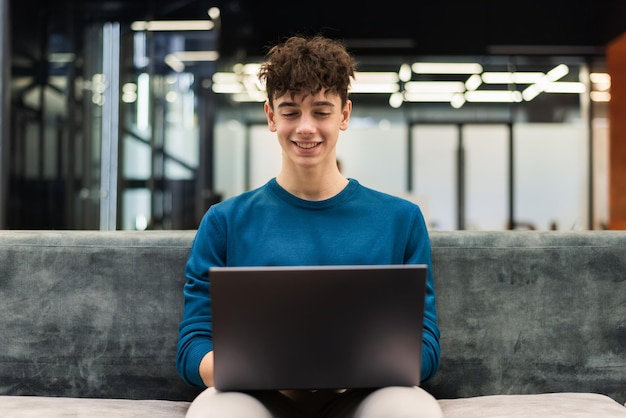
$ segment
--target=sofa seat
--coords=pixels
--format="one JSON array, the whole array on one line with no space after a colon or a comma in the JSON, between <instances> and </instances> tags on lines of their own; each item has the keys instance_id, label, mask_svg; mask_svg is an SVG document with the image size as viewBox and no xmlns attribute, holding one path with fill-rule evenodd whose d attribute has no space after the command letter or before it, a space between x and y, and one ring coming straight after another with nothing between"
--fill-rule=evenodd
<instances>
[{"instance_id":1,"label":"sofa seat","mask_svg":"<svg viewBox=\"0 0 626 418\"><path fill-rule=\"evenodd\" d=\"M551 393L531 395L498 395L438 400L446 418L620 418L626 418L626 408L607 396L598 394L584 393ZM0 408L2 418L142 418L183 418L190 403L184 401L107 399L25 396L0 396Z\"/></svg>"},{"instance_id":2,"label":"sofa seat","mask_svg":"<svg viewBox=\"0 0 626 418\"><path fill-rule=\"evenodd\" d=\"M190 403L186 401L146 400L111 399L57 397L30 396L0 396L0 417L5 418L171 418L184 417Z\"/></svg>"},{"instance_id":3,"label":"sofa seat","mask_svg":"<svg viewBox=\"0 0 626 418\"><path fill-rule=\"evenodd\" d=\"M590 393L567 393L552 393L521 395L496 395L465 398L445 399L439 400L445 418L579 418L626 418L626 407L605 395Z\"/></svg>"}]
</instances>

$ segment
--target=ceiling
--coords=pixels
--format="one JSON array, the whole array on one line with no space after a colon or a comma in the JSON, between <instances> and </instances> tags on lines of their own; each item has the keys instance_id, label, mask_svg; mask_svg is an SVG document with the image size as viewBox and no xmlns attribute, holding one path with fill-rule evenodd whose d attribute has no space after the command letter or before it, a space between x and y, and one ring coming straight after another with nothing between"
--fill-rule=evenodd
<instances>
[{"instance_id":1,"label":"ceiling","mask_svg":"<svg viewBox=\"0 0 626 418\"><path fill-rule=\"evenodd\" d=\"M273 0L59 0L52 2L45 0L10 1L13 40L22 48L30 42L41 42L42 27L50 33L69 35L79 43L82 27L89 24L109 21L130 22L134 20L177 19L206 19L208 7L216 6L221 9L220 53L224 57L242 58L263 55L267 46L285 36L295 33L321 33L344 40L353 51L360 55L476 55L500 54L602 55L605 47L611 40L626 32L626 2L622 0L583 0L576 2L568 0L527 0L516 5L493 0L479 2L434 0L425 1L389 0L382 2L320 0L309 2Z\"/></svg>"}]
</instances>

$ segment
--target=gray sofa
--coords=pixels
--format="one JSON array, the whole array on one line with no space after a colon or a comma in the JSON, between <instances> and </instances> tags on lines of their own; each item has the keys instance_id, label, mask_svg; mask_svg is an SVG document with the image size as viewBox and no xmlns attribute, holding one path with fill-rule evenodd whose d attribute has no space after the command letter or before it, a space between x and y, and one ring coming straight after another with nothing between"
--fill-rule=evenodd
<instances>
[{"instance_id":1,"label":"gray sofa","mask_svg":"<svg viewBox=\"0 0 626 418\"><path fill-rule=\"evenodd\" d=\"M446 417L626 417L626 231L550 232L520 231L480 232L433 232L432 236L434 273L441 333L442 363L438 375L425 387L439 399ZM195 231L0 231L0 414L1 418L34 417L181 417L198 391L183 384L175 370L177 327L182 314L183 268Z\"/></svg>"}]
</instances>

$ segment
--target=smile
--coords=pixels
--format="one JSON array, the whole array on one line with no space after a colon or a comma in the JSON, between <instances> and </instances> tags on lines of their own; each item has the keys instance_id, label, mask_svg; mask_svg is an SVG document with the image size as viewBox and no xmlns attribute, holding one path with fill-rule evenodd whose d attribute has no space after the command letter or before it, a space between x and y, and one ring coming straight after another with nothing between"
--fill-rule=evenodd
<instances>
[{"instance_id":1,"label":"smile","mask_svg":"<svg viewBox=\"0 0 626 418\"><path fill-rule=\"evenodd\" d=\"M294 144L300 148L307 149L311 149L320 145L322 143L318 142L294 142Z\"/></svg>"}]
</instances>

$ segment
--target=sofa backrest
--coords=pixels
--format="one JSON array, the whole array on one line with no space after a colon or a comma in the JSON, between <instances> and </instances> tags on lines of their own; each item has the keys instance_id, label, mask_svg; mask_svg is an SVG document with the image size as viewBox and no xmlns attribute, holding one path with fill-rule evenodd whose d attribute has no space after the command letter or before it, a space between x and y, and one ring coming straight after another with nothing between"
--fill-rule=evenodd
<instances>
[{"instance_id":1,"label":"sofa backrest","mask_svg":"<svg viewBox=\"0 0 626 418\"><path fill-rule=\"evenodd\" d=\"M182 317L183 300L184 266L194 234L190 231L163 232L159 231L0 231L0 292L2 296L0 307L0 394L113 398L189 400L197 393L183 383L176 372L175 363L178 324Z\"/></svg>"},{"instance_id":2,"label":"sofa backrest","mask_svg":"<svg viewBox=\"0 0 626 418\"><path fill-rule=\"evenodd\" d=\"M548 232L522 231L474 232L467 231L431 232L442 354L441 369L435 378L424 385L438 398L567 391L604 393L623 403L626 399L625 373L626 331L626 231ZM190 400L199 392L181 382L175 368L175 359L178 325L182 315L184 266L195 231L0 231L0 394L150 399Z\"/></svg>"},{"instance_id":3,"label":"sofa backrest","mask_svg":"<svg viewBox=\"0 0 626 418\"><path fill-rule=\"evenodd\" d=\"M624 404L626 397L626 231L519 231L485 232L459 231L432 233L433 261L441 338L442 360L439 374L426 386L439 398L449 398L496 394L521 394L551 392L590 392L607 394Z\"/></svg>"}]
</instances>

